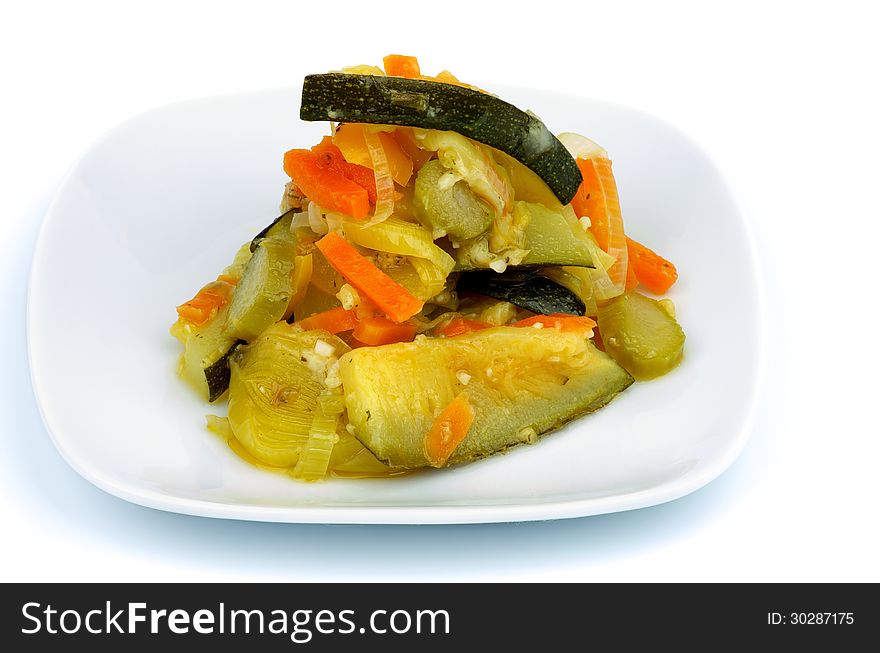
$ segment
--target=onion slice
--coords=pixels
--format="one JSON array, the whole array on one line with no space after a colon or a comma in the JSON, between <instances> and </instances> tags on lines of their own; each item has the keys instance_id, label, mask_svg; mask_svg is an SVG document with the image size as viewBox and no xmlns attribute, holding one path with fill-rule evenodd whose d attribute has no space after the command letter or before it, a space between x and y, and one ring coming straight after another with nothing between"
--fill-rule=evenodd
<instances>
[{"instance_id":1,"label":"onion slice","mask_svg":"<svg viewBox=\"0 0 880 653\"><path fill-rule=\"evenodd\" d=\"M314 233L321 235L328 233L329 229L326 221L324 218L322 209L317 204L317 203L313 201L309 203L307 211L308 221L311 228Z\"/></svg>"},{"instance_id":2,"label":"onion slice","mask_svg":"<svg viewBox=\"0 0 880 653\"><path fill-rule=\"evenodd\" d=\"M604 158L608 158L608 154L606 150L593 141L579 134L571 132L566 132L558 135L557 138L575 159Z\"/></svg>"},{"instance_id":3,"label":"onion slice","mask_svg":"<svg viewBox=\"0 0 880 653\"><path fill-rule=\"evenodd\" d=\"M364 130L364 139L368 149L375 177L377 199L373 217L368 221L366 227L385 221L392 213L394 208L394 184L387 157L377 132L367 127Z\"/></svg>"},{"instance_id":4,"label":"onion slice","mask_svg":"<svg viewBox=\"0 0 880 653\"><path fill-rule=\"evenodd\" d=\"M627 273L628 259L623 221L616 184L611 169L611 162L605 149L593 141L579 134L567 132L559 134L558 138L576 160L590 161L603 192L606 211L604 218L607 223L608 233L607 253L615 258L615 263L607 270L607 274L594 274L594 290L598 300L610 299L624 293ZM599 216L587 216L592 221L598 220Z\"/></svg>"},{"instance_id":5,"label":"onion slice","mask_svg":"<svg viewBox=\"0 0 880 653\"><path fill-rule=\"evenodd\" d=\"M297 463L290 472L293 477L308 481L314 481L324 478L327 472L333 448L338 439L336 431L338 419L336 415L329 416L321 414L315 414L309 432L308 440L301 451Z\"/></svg>"},{"instance_id":6,"label":"onion slice","mask_svg":"<svg viewBox=\"0 0 880 653\"><path fill-rule=\"evenodd\" d=\"M292 232L300 228L306 227L311 228L310 218L308 208L304 211L298 212L294 214L291 221L290 230Z\"/></svg>"}]
</instances>

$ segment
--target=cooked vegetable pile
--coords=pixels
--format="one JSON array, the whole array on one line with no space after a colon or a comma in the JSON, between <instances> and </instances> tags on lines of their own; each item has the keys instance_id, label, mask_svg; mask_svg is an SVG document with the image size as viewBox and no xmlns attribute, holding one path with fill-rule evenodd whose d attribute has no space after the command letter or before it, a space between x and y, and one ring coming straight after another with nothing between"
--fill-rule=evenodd
<instances>
[{"instance_id":1,"label":"cooked vegetable pile","mask_svg":"<svg viewBox=\"0 0 880 653\"><path fill-rule=\"evenodd\" d=\"M662 296L678 278L673 264L626 236L610 159L604 149L576 133L553 135L539 118L444 72L434 77L423 76L416 58L390 54L383 67L363 66L305 77L300 117L330 123L330 134L309 149L291 149L282 161L290 181L282 192L281 215L238 251L231 265L177 310L179 317L171 330L184 346L179 373L211 403L228 396L228 418L209 416L209 428L226 437L237 452L258 465L287 470L296 478L389 476L424 467L439 467L484 457L538 437L604 405L634 382L666 374L681 361L685 337L668 299L656 300L636 291L637 287Z\"/></svg>"}]
</instances>

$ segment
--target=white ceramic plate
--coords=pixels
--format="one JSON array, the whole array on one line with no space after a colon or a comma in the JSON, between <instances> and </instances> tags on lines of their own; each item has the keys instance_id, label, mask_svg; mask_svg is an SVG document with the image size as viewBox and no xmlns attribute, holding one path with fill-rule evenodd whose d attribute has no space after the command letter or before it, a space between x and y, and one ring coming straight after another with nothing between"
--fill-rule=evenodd
<instances>
[{"instance_id":1,"label":"white ceramic plate","mask_svg":"<svg viewBox=\"0 0 880 653\"><path fill-rule=\"evenodd\" d=\"M501 97L538 112L553 131L579 131L604 145L612 155L628 232L673 259L682 277L671 294L688 337L682 366L661 380L634 385L604 409L544 438L540 443L468 465L388 480L334 480L310 485L248 466L205 429L204 414L218 410L198 400L174 374L179 344L167 333L178 304L223 269L239 246L275 217L285 176L280 168L283 151L316 143L327 126L298 121L299 95L293 88L183 102L146 113L111 131L80 160L60 189L46 217L34 256L29 299L29 349L33 382L45 423L60 453L83 477L116 496L154 508L206 516L288 522L359 523L443 523L536 520L590 515L653 505L683 496L715 478L731 464L747 440L756 392L760 356L758 291L755 256L747 228L731 194L707 157L683 133L641 112L584 99L519 89L500 89Z\"/></svg>"}]
</instances>

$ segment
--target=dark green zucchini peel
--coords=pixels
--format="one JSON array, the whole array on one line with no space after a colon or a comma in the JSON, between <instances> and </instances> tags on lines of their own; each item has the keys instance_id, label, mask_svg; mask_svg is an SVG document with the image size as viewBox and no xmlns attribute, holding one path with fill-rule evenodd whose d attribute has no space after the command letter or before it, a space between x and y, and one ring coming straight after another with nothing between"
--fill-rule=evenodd
<instances>
[{"instance_id":1,"label":"dark green zucchini peel","mask_svg":"<svg viewBox=\"0 0 880 653\"><path fill-rule=\"evenodd\" d=\"M229 387L230 377L229 358L241 344L245 344L245 340L237 340L222 356L213 363L203 369L208 388L209 394L209 402L213 402L220 398Z\"/></svg>"},{"instance_id":2,"label":"dark green zucchini peel","mask_svg":"<svg viewBox=\"0 0 880 653\"><path fill-rule=\"evenodd\" d=\"M261 241L281 231L285 228L289 229L292 218L297 209L290 209L275 219L258 233L252 240L250 244L250 251L253 253Z\"/></svg>"},{"instance_id":3,"label":"dark green zucchini peel","mask_svg":"<svg viewBox=\"0 0 880 653\"><path fill-rule=\"evenodd\" d=\"M304 120L383 124L409 126L456 132L509 154L540 176L563 204L570 203L583 178L572 156L539 119L492 95L461 86L426 80L340 73L307 75L304 81L300 117Z\"/></svg>"},{"instance_id":4,"label":"dark green zucchini peel","mask_svg":"<svg viewBox=\"0 0 880 653\"><path fill-rule=\"evenodd\" d=\"M585 316L586 308L582 300L569 289L532 271L510 270L500 274L491 270L462 273L458 280L456 289L461 292L470 292L509 302L519 307L541 314L565 313Z\"/></svg>"}]
</instances>

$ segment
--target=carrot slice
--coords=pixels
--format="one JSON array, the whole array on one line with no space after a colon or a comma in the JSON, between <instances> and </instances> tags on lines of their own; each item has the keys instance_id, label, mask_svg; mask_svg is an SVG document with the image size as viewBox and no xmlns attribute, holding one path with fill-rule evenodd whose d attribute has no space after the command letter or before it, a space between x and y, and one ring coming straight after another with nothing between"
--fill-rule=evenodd
<instances>
[{"instance_id":1,"label":"carrot slice","mask_svg":"<svg viewBox=\"0 0 880 653\"><path fill-rule=\"evenodd\" d=\"M409 322L398 324L382 317L368 317L360 320L352 335L358 341L366 345L375 346L401 342L411 342L415 336L416 330L416 325Z\"/></svg>"},{"instance_id":2,"label":"carrot slice","mask_svg":"<svg viewBox=\"0 0 880 653\"><path fill-rule=\"evenodd\" d=\"M676 282L678 275L676 268L672 263L645 246L627 237L627 243L630 265L633 269L638 281L654 294L664 294Z\"/></svg>"},{"instance_id":3,"label":"carrot slice","mask_svg":"<svg viewBox=\"0 0 880 653\"><path fill-rule=\"evenodd\" d=\"M466 333L480 330L494 326L489 323L476 320L472 320L461 317L455 317L442 327L435 330L433 333L447 337L454 337Z\"/></svg>"},{"instance_id":4,"label":"carrot slice","mask_svg":"<svg viewBox=\"0 0 880 653\"><path fill-rule=\"evenodd\" d=\"M330 167L322 166L318 155L308 150L295 149L284 153L284 170L296 183L298 187L308 198L324 208L344 213L356 219L364 219L370 211L369 195L366 189L347 178L337 170Z\"/></svg>"},{"instance_id":5,"label":"carrot slice","mask_svg":"<svg viewBox=\"0 0 880 653\"><path fill-rule=\"evenodd\" d=\"M627 268L627 249L619 198L610 160L601 156L588 159L578 159L577 163L584 180L570 203L579 217L588 216L591 222L590 229L601 249L615 257L616 261L608 271L610 279L621 292L625 288Z\"/></svg>"},{"instance_id":6,"label":"carrot slice","mask_svg":"<svg viewBox=\"0 0 880 653\"><path fill-rule=\"evenodd\" d=\"M176 308L179 317L197 326L203 326L218 314L220 309L230 301L234 287L235 286L224 279L219 279L210 283L200 289L194 297Z\"/></svg>"},{"instance_id":7,"label":"carrot slice","mask_svg":"<svg viewBox=\"0 0 880 653\"><path fill-rule=\"evenodd\" d=\"M420 67L416 57L394 54L390 54L383 58L385 73L390 76L396 76L410 78L420 78Z\"/></svg>"},{"instance_id":8,"label":"carrot slice","mask_svg":"<svg viewBox=\"0 0 880 653\"><path fill-rule=\"evenodd\" d=\"M571 331L585 331L590 330L596 327L596 322L590 318L585 316L579 316L568 314L555 313L548 315L538 315L515 322L511 326L520 327L529 327L538 328L534 326L540 324L542 328L558 328L562 331L566 332Z\"/></svg>"},{"instance_id":9,"label":"carrot slice","mask_svg":"<svg viewBox=\"0 0 880 653\"><path fill-rule=\"evenodd\" d=\"M475 413L466 396L462 393L455 397L438 416L424 439L424 449L430 465L434 467L442 467L467 435L475 419Z\"/></svg>"},{"instance_id":10,"label":"carrot slice","mask_svg":"<svg viewBox=\"0 0 880 653\"><path fill-rule=\"evenodd\" d=\"M322 329L334 334L351 331L357 327L358 323L356 312L354 309L348 310L342 307L335 307L300 320L294 323L306 330L318 329Z\"/></svg>"},{"instance_id":11,"label":"carrot slice","mask_svg":"<svg viewBox=\"0 0 880 653\"><path fill-rule=\"evenodd\" d=\"M348 123L339 127L333 137L333 142L341 151L346 161L372 169L373 161L364 136L365 125L357 123ZM378 132L378 138L386 157L393 181L403 186L407 185L412 175L413 169L413 162L390 132Z\"/></svg>"},{"instance_id":12,"label":"carrot slice","mask_svg":"<svg viewBox=\"0 0 880 653\"><path fill-rule=\"evenodd\" d=\"M354 247L335 232L330 232L315 244L331 265L354 287L397 324L406 321L421 310L423 303L357 251Z\"/></svg>"},{"instance_id":13,"label":"carrot slice","mask_svg":"<svg viewBox=\"0 0 880 653\"><path fill-rule=\"evenodd\" d=\"M371 204L375 204L377 197L375 174L371 168L347 162L338 147L334 145L330 136L325 136L320 143L312 147L311 151L318 155L318 163L324 167L328 167L338 171L344 176L367 190L369 198Z\"/></svg>"}]
</instances>

